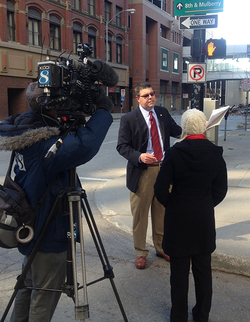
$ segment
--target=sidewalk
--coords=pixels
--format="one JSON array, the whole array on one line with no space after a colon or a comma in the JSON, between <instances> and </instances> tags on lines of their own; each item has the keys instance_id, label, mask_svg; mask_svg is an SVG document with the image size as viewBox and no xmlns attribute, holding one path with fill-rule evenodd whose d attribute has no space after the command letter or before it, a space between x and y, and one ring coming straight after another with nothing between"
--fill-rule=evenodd
<instances>
[{"instance_id":1,"label":"sidewalk","mask_svg":"<svg viewBox=\"0 0 250 322\"><path fill-rule=\"evenodd\" d=\"M217 248L212 257L212 265L214 269L241 275L250 276L250 131L245 131L244 126L238 127L239 120L245 120L235 117L235 121L232 118L226 133L226 141L224 141L224 119L219 127L219 134L218 145L222 146L224 151L224 158L227 164L228 174L228 183L229 187L227 195L223 202L217 206L215 211L217 235ZM105 183L95 192L95 200L96 204L104 218L124 231L132 235L132 216L130 211L129 196L129 191L126 187L126 177L124 176ZM151 225L151 219L149 223L147 238L148 243L152 244Z\"/></svg>"}]
</instances>

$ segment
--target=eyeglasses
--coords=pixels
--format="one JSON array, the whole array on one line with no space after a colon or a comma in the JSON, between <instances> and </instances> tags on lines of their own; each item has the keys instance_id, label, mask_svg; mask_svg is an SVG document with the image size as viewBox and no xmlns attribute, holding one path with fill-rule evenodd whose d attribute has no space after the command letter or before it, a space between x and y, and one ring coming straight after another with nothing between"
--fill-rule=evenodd
<instances>
[{"instance_id":1,"label":"eyeglasses","mask_svg":"<svg viewBox=\"0 0 250 322\"><path fill-rule=\"evenodd\" d=\"M151 97L155 96L155 92L151 92L151 93L139 96L145 99L148 99L150 95L151 96L153 96Z\"/></svg>"}]
</instances>

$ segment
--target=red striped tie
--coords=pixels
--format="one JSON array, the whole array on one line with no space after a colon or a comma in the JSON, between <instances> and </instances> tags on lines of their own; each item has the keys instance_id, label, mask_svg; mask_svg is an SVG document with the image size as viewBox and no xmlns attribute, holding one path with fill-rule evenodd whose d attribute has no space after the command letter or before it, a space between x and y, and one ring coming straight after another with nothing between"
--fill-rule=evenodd
<instances>
[{"instance_id":1,"label":"red striped tie","mask_svg":"<svg viewBox=\"0 0 250 322\"><path fill-rule=\"evenodd\" d=\"M152 143L153 147L154 155L158 161L162 161L161 160L163 156L161 146L160 144L158 131L155 119L153 116L153 114L151 110L150 113L150 117L151 131Z\"/></svg>"}]
</instances>

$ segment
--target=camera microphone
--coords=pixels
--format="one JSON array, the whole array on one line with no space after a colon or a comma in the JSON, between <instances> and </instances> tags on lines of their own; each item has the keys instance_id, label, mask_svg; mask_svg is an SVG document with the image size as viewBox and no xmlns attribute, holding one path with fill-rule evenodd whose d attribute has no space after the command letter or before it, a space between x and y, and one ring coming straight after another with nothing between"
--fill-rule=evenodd
<instances>
[{"instance_id":1,"label":"camera microphone","mask_svg":"<svg viewBox=\"0 0 250 322\"><path fill-rule=\"evenodd\" d=\"M116 86L119 80L119 77L117 73L113 68L103 61L101 60L95 60L91 65L90 69L91 73L91 79L94 81L100 81L105 85L109 87L113 87Z\"/></svg>"}]
</instances>

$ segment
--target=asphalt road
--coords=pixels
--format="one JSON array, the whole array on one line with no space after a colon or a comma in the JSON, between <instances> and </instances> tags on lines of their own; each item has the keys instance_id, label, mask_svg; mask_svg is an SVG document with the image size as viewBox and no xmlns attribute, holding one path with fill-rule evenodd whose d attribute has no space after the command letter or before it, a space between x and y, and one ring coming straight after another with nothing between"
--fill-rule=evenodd
<instances>
[{"instance_id":1,"label":"asphalt road","mask_svg":"<svg viewBox=\"0 0 250 322\"><path fill-rule=\"evenodd\" d=\"M135 269L133 242L131 236L105 220L95 204L95 191L106 181L125 174L125 161L115 150L119 121L115 120L97 156L87 164L78 168L78 173L81 178L83 186L87 193L88 200L109 261L112 266L115 277L114 282L129 322L168 322L171 303L170 298L170 285L169 280L170 272L169 265L166 261L155 256L153 248L149 245L150 251L148 258L148 267L144 270ZM250 317L249 303L250 299L250 278L213 271L213 302L210 317L210 322L250 322ZM106 322L117 322L124 321L113 289L108 278L87 288L90 318L85 321ZM0 313L2 314L12 293L16 278L20 271L22 257L17 250L10 250L0 249ZM86 261L84 269L80 264L78 255L77 277L83 270L86 274L88 283L103 276L103 269L87 224L84 222L84 252ZM61 298L54 316L52 322L66 322L75 321L75 307L72 299L63 294ZM8 163L9 154L5 152L0 152L0 176L5 175ZM191 273L190 276L189 312L195 303L194 286Z\"/></svg>"}]
</instances>

